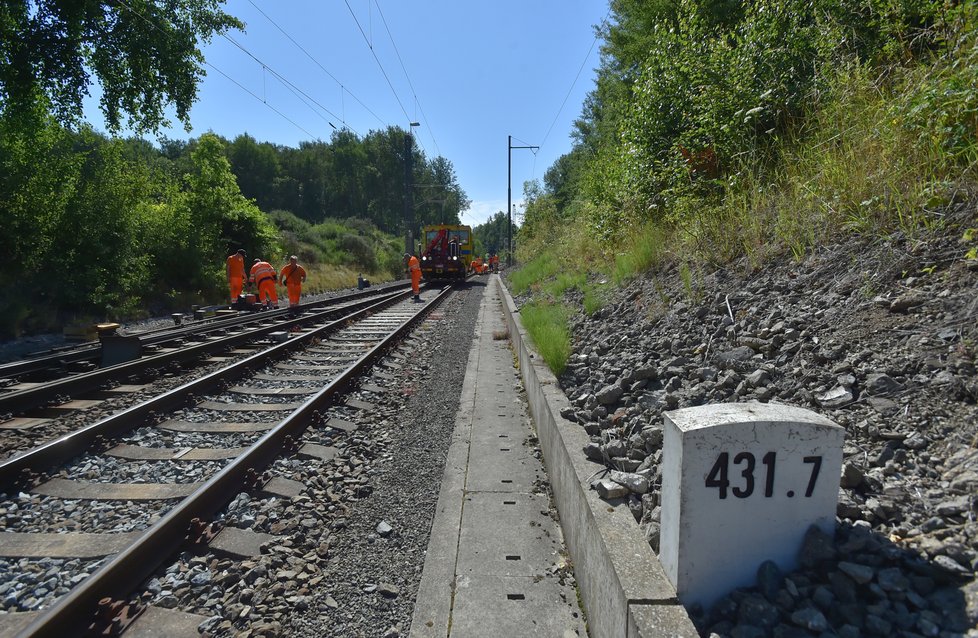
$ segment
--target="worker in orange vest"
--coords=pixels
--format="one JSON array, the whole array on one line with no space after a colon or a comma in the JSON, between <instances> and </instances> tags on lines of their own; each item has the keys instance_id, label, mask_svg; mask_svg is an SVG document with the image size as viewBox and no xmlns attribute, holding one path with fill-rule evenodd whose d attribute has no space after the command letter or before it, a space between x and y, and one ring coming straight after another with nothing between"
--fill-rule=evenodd
<instances>
[{"instance_id":1,"label":"worker in orange vest","mask_svg":"<svg viewBox=\"0 0 978 638\"><path fill-rule=\"evenodd\" d=\"M293 254L289 259L289 263L282 268L281 273L281 284L286 285L290 304L290 309L294 312L299 303L301 292L301 287L306 278L306 272L297 262L297 257Z\"/></svg>"},{"instance_id":2,"label":"worker in orange vest","mask_svg":"<svg viewBox=\"0 0 978 638\"><path fill-rule=\"evenodd\" d=\"M414 293L414 301L418 302L422 301L420 297L420 290L421 270L419 261L415 256L409 253L405 252L404 257L411 280L412 284L412 289Z\"/></svg>"},{"instance_id":3,"label":"worker in orange vest","mask_svg":"<svg viewBox=\"0 0 978 638\"><path fill-rule=\"evenodd\" d=\"M273 266L266 261L257 259L251 268L249 282L256 285L258 293L259 302L264 304L266 308L278 308L278 303L276 285L277 273Z\"/></svg>"},{"instance_id":4,"label":"worker in orange vest","mask_svg":"<svg viewBox=\"0 0 978 638\"><path fill-rule=\"evenodd\" d=\"M236 302L242 291L244 286L245 272L245 258L246 252L240 248L237 252L229 256L226 261L226 265L227 277L230 289L230 300L233 305Z\"/></svg>"},{"instance_id":5,"label":"worker in orange vest","mask_svg":"<svg viewBox=\"0 0 978 638\"><path fill-rule=\"evenodd\" d=\"M498 273L498 255L494 254L490 258L490 272L494 273Z\"/></svg>"}]
</instances>

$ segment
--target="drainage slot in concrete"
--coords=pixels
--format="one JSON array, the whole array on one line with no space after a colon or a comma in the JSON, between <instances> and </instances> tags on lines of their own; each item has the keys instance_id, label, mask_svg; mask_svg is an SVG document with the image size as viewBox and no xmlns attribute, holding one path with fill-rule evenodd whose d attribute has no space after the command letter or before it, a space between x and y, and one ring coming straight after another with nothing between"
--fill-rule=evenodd
<instances>
[{"instance_id":1,"label":"drainage slot in concrete","mask_svg":"<svg viewBox=\"0 0 978 638\"><path fill-rule=\"evenodd\" d=\"M498 438L508 438L508 435L504 434L500 434Z\"/></svg>"},{"instance_id":2,"label":"drainage slot in concrete","mask_svg":"<svg viewBox=\"0 0 978 638\"><path fill-rule=\"evenodd\" d=\"M507 594L507 599L512 600L525 600L525 595L521 594Z\"/></svg>"},{"instance_id":3,"label":"drainage slot in concrete","mask_svg":"<svg viewBox=\"0 0 978 638\"><path fill-rule=\"evenodd\" d=\"M500 451L510 451L510 448L500 448Z\"/></svg>"},{"instance_id":4,"label":"drainage slot in concrete","mask_svg":"<svg viewBox=\"0 0 978 638\"><path fill-rule=\"evenodd\" d=\"M503 479L502 478L501 483L505 484L509 484L513 483L513 481L508 479Z\"/></svg>"},{"instance_id":5,"label":"drainage slot in concrete","mask_svg":"<svg viewBox=\"0 0 978 638\"><path fill-rule=\"evenodd\" d=\"M516 503L516 501L503 501L503 504L506 505L515 505Z\"/></svg>"},{"instance_id":6,"label":"drainage slot in concrete","mask_svg":"<svg viewBox=\"0 0 978 638\"><path fill-rule=\"evenodd\" d=\"M521 556L517 555L508 555L504 558L507 560L513 561L517 561L521 560Z\"/></svg>"}]
</instances>

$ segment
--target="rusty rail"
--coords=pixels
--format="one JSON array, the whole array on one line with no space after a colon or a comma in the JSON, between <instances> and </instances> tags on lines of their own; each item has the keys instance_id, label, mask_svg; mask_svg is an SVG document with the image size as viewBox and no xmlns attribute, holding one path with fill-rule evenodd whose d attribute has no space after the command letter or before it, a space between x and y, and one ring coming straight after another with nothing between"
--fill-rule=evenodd
<instances>
[{"instance_id":1,"label":"rusty rail","mask_svg":"<svg viewBox=\"0 0 978 638\"><path fill-rule=\"evenodd\" d=\"M127 549L115 556L50 608L46 610L18 635L44 638L77 635L89 626L98 608L99 601L106 597L118 599L126 596L154 572L163 557L169 557L181 547L192 520L209 518L241 491L249 475L260 474L278 455L285 441L297 439L325 407L355 379L392 348L408 332L448 295L450 288L446 287L417 313L356 361L349 368L261 438L239 457L214 476L144 533ZM372 314L376 306L359 311L363 315ZM395 300L387 300L384 304L391 305Z\"/></svg>"},{"instance_id":2,"label":"rusty rail","mask_svg":"<svg viewBox=\"0 0 978 638\"><path fill-rule=\"evenodd\" d=\"M108 381L120 378L126 378L150 369L196 359L207 353L224 350L262 337L274 332L323 320L328 317L376 301L377 295L355 302L346 306L334 308L258 328L185 347L175 351L144 357L137 360L71 376L33 388L0 394L0 414L6 413L17 414L42 406L56 396L73 396L100 389ZM273 318L272 313L264 313L260 318ZM379 295L395 295L401 293L393 292Z\"/></svg>"},{"instance_id":3,"label":"rusty rail","mask_svg":"<svg viewBox=\"0 0 978 638\"><path fill-rule=\"evenodd\" d=\"M324 316L343 312L347 313L321 327L264 350L231 365L195 380L64 436L0 462L0 490L9 489L30 474L43 471L87 450L100 437L107 439L141 426L158 414L172 410L185 404L190 395L203 393L219 384L242 376L251 368L299 347L307 341L327 335L341 327L348 319L375 312L407 296L410 291L402 291L382 296L379 301L375 298L361 301L341 309L334 309L318 315L321 321ZM263 329L263 333L283 329L280 324ZM255 338L253 333L249 333L251 339Z\"/></svg>"}]
</instances>

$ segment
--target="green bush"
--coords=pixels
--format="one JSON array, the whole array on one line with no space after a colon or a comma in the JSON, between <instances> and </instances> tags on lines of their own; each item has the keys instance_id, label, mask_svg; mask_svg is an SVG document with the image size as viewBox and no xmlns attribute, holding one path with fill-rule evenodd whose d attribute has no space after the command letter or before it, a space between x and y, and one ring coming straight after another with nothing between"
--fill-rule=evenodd
<instances>
[{"instance_id":1,"label":"green bush","mask_svg":"<svg viewBox=\"0 0 978 638\"><path fill-rule=\"evenodd\" d=\"M345 252L350 255L351 259L347 264L368 271L376 270L377 265L377 260L373 249L368 240L360 236L351 234L345 234L340 237L339 246Z\"/></svg>"},{"instance_id":2,"label":"green bush","mask_svg":"<svg viewBox=\"0 0 978 638\"><path fill-rule=\"evenodd\" d=\"M309 233L312 226L309 222L301 218L289 211L281 210L274 210L268 213L268 218L280 231L292 233L295 237L302 237Z\"/></svg>"}]
</instances>

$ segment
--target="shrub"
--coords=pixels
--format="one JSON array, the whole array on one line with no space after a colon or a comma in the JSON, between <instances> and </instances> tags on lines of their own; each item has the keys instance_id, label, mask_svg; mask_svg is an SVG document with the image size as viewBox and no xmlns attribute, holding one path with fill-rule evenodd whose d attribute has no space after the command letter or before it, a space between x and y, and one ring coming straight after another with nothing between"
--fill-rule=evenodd
<instances>
[{"instance_id":1,"label":"shrub","mask_svg":"<svg viewBox=\"0 0 978 638\"><path fill-rule=\"evenodd\" d=\"M339 247L344 251L350 255L352 259L349 264L371 272L377 268L377 260L374 251L369 242L365 238L351 234L345 234L340 237L339 243Z\"/></svg>"}]
</instances>

